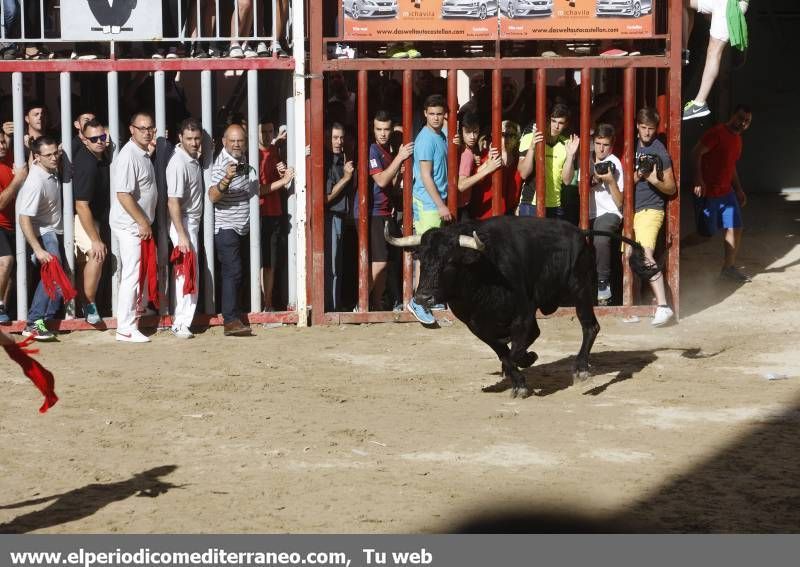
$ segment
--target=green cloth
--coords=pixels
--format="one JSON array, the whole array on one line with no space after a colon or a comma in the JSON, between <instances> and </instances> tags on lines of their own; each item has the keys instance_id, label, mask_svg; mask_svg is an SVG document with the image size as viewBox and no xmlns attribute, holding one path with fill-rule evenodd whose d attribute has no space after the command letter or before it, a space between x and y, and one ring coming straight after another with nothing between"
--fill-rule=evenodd
<instances>
[{"instance_id":1,"label":"green cloth","mask_svg":"<svg viewBox=\"0 0 800 567\"><path fill-rule=\"evenodd\" d=\"M731 46L745 52L748 46L748 31L745 17L740 8L738 0L728 0L727 11L727 22Z\"/></svg>"}]
</instances>

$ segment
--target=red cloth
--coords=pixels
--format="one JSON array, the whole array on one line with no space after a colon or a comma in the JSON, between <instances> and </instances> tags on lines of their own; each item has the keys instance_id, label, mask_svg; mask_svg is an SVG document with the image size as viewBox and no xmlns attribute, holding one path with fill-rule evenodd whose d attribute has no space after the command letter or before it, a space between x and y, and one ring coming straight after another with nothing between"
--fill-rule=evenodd
<instances>
[{"instance_id":1,"label":"red cloth","mask_svg":"<svg viewBox=\"0 0 800 567\"><path fill-rule=\"evenodd\" d=\"M44 291L51 300L56 299L57 288L60 288L63 297L65 302L74 299L77 295L77 293L63 269L59 260L55 256L51 260L41 265L40 273Z\"/></svg>"},{"instance_id":2,"label":"red cloth","mask_svg":"<svg viewBox=\"0 0 800 567\"><path fill-rule=\"evenodd\" d=\"M59 400L54 390L54 375L29 355L38 353L38 349L29 348L29 345L34 341L34 337L27 337L24 341L10 345L3 345L10 358L19 364L26 376L30 378L31 380L45 397L43 404L39 409L39 413L44 413Z\"/></svg>"},{"instance_id":3,"label":"red cloth","mask_svg":"<svg viewBox=\"0 0 800 567\"><path fill-rule=\"evenodd\" d=\"M196 274L196 254L191 250L185 253L178 248L174 247L170 259L175 266L175 277L184 276L183 289L183 295L191 295L197 291L195 286Z\"/></svg>"},{"instance_id":4,"label":"red cloth","mask_svg":"<svg viewBox=\"0 0 800 567\"><path fill-rule=\"evenodd\" d=\"M736 164L742 152L742 140L741 136L733 132L724 124L719 124L706 132L701 139L700 144L710 150L702 156L702 167L703 179L706 185L706 197L720 197L726 195L732 191L732 185Z\"/></svg>"},{"instance_id":5,"label":"red cloth","mask_svg":"<svg viewBox=\"0 0 800 567\"><path fill-rule=\"evenodd\" d=\"M149 299L158 310L159 306L159 294L157 278L157 252L155 242L153 238L141 239L141 250L139 280L139 295L137 299L137 305L141 305L143 295L144 285L146 282L147 286Z\"/></svg>"}]
</instances>

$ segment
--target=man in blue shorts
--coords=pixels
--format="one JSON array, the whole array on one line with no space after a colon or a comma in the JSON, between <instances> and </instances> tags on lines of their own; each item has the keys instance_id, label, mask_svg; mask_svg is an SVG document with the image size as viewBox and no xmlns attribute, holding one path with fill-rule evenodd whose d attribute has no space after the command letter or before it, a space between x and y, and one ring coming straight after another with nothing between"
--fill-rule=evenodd
<instances>
[{"instance_id":1,"label":"man in blue shorts","mask_svg":"<svg viewBox=\"0 0 800 567\"><path fill-rule=\"evenodd\" d=\"M720 230L724 230L724 259L720 277L742 283L751 281L750 277L735 266L736 257L741 244L742 224L740 208L745 206L747 201L735 166L742 153L742 133L749 128L752 120L752 110L744 105L738 105L727 122L713 127L704 134L692 151L692 162L694 166L694 188L697 234L686 239L685 246L709 239Z\"/></svg>"}]
</instances>

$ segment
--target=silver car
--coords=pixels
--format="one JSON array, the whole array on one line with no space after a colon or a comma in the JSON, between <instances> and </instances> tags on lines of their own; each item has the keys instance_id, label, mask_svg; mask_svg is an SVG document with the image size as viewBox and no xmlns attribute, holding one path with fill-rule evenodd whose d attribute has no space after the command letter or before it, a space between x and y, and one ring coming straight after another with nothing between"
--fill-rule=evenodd
<instances>
[{"instance_id":1,"label":"silver car","mask_svg":"<svg viewBox=\"0 0 800 567\"><path fill-rule=\"evenodd\" d=\"M652 8L653 0L597 0L596 11L596 16L624 16L637 18L644 14L652 13Z\"/></svg>"},{"instance_id":2,"label":"silver car","mask_svg":"<svg viewBox=\"0 0 800 567\"><path fill-rule=\"evenodd\" d=\"M500 11L508 18L548 16L552 15L553 9L553 0L500 0Z\"/></svg>"},{"instance_id":3,"label":"silver car","mask_svg":"<svg viewBox=\"0 0 800 567\"><path fill-rule=\"evenodd\" d=\"M343 6L345 15L355 19L364 18L395 17L398 12L398 0L343 0Z\"/></svg>"},{"instance_id":4,"label":"silver car","mask_svg":"<svg viewBox=\"0 0 800 567\"><path fill-rule=\"evenodd\" d=\"M442 4L441 13L442 17L473 17L483 20L490 16L496 16L498 13L498 0L442 0Z\"/></svg>"}]
</instances>

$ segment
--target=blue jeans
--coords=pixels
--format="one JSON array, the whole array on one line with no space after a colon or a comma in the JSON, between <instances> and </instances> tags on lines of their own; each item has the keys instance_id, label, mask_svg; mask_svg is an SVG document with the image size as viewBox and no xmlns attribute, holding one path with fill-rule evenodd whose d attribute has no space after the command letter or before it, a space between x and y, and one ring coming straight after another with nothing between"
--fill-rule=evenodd
<instances>
[{"instance_id":1,"label":"blue jeans","mask_svg":"<svg viewBox=\"0 0 800 567\"><path fill-rule=\"evenodd\" d=\"M519 217L530 216L536 217L537 213L537 206L527 203L520 203L519 208ZM565 216L563 207L546 207L546 218L564 219Z\"/></svg>"},{"instance_id":2,"label":"blue jeans","mask_svg":"<svg viewBox=\"0 0 800 567\"><path fill-rule=\"evenodd\" d=\"M50 299L45 292L43 284L40 280L36 288L28 314L28 324L32 324L39 319L49 320L54 318L62 303L63 297L60 287L56 289L56 295L54 299ZM69 270L63 264L63 259L67 257L63 250L63 239L61 236L51 232L41 236L42 243L44 247L49 253L60 261L67 275ZM35 267L39 267L38 259L32 254L32 260Z\"/></svg>"},{"instance_id":3,"label":"blue jeans","mask_svg":"<svg viewBox=\"0 0 800 567\"><path fill-rule=\"evenodd\" d=\"M242 262L241 255L242 241L245 237L241 236L235 231L231 229L222 229L214 236L215 250L220 263L221 293L221 310L224 323L229 323L242 317L239 306L239 294L242 281Z\"/></svg>"},{"instance_id":4,"label":"blue jeans","mask_svg":"<svg viewBox=\"0 0 800 567\"><path fill-rule=\"evenodd\" d=\"M8 39L15 35L13 32L17 19L18 13L18 6L16 0L2 0L3 8L3 22L2 22L4 34L4 38ZM15 45L12 43L2 42L4 43L0 43L0 49L3 49Z\"/></svg>"},{"instance_id":5,"label":"blue jeans","mask_svg":"<svg viewBox=\"0 0 800 567\"><path fill-rule=\"evenodd\" d=\"M343 230L343 217L328 213L326 217L325 232L325 310L335 312L341 310L341 279L343 259L343 251L341 246Z\"/></svg>"}]
</instances>

